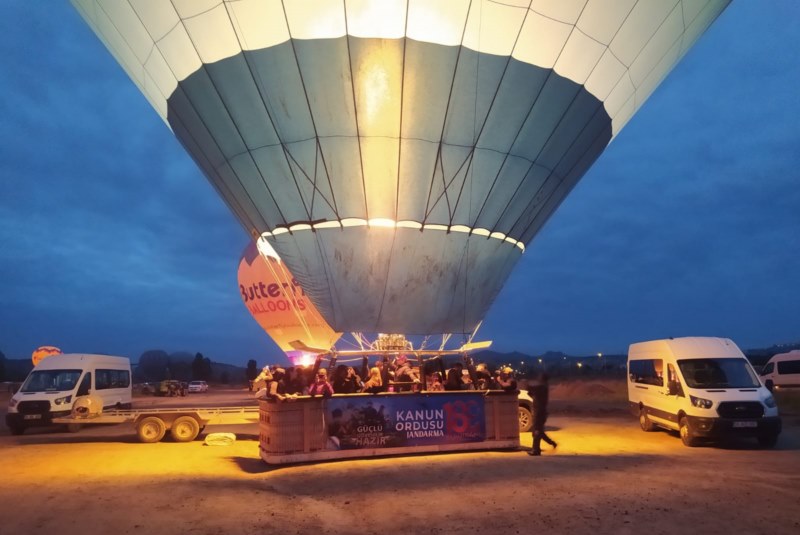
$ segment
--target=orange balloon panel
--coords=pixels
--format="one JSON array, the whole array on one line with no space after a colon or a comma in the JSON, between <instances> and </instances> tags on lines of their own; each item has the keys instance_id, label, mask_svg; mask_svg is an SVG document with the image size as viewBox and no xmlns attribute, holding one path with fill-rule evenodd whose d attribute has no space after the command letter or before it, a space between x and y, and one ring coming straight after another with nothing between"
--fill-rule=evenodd
<instances>
[{"instance_id":1,"label":"orange balloon panel","mask_svg":"<svg viewBox=\"0 0 800 535\"><path fill-rule=\"evenodd\" d=\"M267 243L263 242L266 254L260 255L255 243L251 243L244 251L238 269L238 278L240 294L245 305L259 324L270 336L282 350L292 357L298 352L289 344L293 341L300 341L310 347L330 348L340 337L342 333L337 333L327 324L283 262Z\"/></svg>"},{"instance_id":2,"label":"orange balloon panel","mask_svg":"<svg viewBox=\"0 0 800 535\"><path fill-rule=\"evenodd\" d=\"M35 350L32 354L32 361L34 366L37 366L44 358L55 355L61 354L62 352L58 347L50 346L41 346Z\"/></svg>"}]
</instances>

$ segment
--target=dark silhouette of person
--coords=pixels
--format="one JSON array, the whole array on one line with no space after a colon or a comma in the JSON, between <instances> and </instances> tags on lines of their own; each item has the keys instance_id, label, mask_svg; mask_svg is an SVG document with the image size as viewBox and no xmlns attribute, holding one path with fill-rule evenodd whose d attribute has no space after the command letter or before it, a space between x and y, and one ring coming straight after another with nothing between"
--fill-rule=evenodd
<instances>
[{"instance_id":1,"label":"dark silhouette of person","mask_svg":"<svg viewBox=\"0 0 800 535\"><path fill-rule=\"evenodd\" d=\"M444 387L445 391L454 391L462 389L463 381L463 365L457 361L452 368L448 370Z\"/></svg>"},{"instance_id":2,"label":"dark silhouette of person","mask_svg":"<svg viewBox=\"0 0 800 535\"><path fill-rule=\"evenodd\" d=\"M533 401L533 406L534 418L532 430L533 445L531 450L527 453L532 456L537 456L541 455L541 441L543 440L555 449L558 445L545 433L545 424L548 416L547 409L549 398L549 377L546 373L542 372L538 376L535 382L527 389Z\"/></svg>"}]
</instances>

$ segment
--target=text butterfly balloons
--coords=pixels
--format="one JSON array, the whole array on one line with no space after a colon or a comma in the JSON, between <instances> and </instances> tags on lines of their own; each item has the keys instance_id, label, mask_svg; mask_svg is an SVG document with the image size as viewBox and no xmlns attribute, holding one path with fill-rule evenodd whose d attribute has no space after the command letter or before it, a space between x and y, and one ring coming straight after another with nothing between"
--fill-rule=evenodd
<instances>
[{"instance_id":1,"label":"text butterfly balloons","mask_svg":"<svg viewBox=\"0 0 800 535\"><path fill-rule=\"evenodd\" d=\"M333 331L320 315L276 253L266 241L261 240L257 243L251 243L245 249L239 262L238 273L239 291L244 304L258 323L295 364L301 363L306 356L304 352L293 347L291 342L298 341L309 347L325 349L331 348L341 335Z\"/></svg>"}]
</instances>

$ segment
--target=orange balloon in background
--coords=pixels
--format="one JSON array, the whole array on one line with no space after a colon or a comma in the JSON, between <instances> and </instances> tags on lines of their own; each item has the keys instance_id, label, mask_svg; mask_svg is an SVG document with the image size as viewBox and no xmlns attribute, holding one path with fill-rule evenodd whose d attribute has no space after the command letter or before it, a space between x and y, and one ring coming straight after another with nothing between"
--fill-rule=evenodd
<instances>
[{"instance_id":1,"label":"orange balloon in background","mask_svg":"<svg viewBox=\"0 0 800 535\"><path fill-rule=\"evenodd\" d=\"M245 305L258 323L287 355L294 364L309 364L304 360L310 360L314 357L290 346L292 341L300 341L307 346L328 349L341 337L341 333L335 332L322 317L278 255L266 241L260 240L261 253L255 242L249 244L243 252L238 269L238 278L240 295Z\"/></svg>"},{"instance_id":2,"label":"orange balloon in background","mask_svg":"<svg viewBox=\"0 0 800 535\"><path fill-rule=\"evenodd\" d=\"M32 354L32 359L34 367L45 358L50 356L62 354L60 348L53 346L41 346L35 350Z\"/></svg>"}]
</instances>

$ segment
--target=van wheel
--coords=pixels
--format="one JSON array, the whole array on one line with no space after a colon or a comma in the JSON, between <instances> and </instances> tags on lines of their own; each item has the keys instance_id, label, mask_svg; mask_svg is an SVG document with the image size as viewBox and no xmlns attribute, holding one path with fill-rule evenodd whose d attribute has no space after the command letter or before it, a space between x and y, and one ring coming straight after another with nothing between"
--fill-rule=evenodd
<instances>
[{"instance_id":1,"label":"van wheel","mask_svg":"<svg viewBox=\"0 0 800 535\"><path fill-rule=\"evenodd\" d=\"M82 426L78 423L70 423L65 426L67 432L71 433L75 433L79 432Z\"/></svg>"},{"instance_id":2,"label":"van wheel","mask_svg":"<svg viewBox=\"0 0 800 535\"><path fill-rule=\"evenodd\" d=\"M685 417L680 418L680 426L679 431L681 439L684 445L688 447L694 447L698 445L697 439L694 435L690 427L688 419Z\"/></svg>"},{"instance_id":3,"label":"van wheel","mask_svg":"<svg viewBox=\"0 0 800 535\"><path fill-rule=\"evenodd\" d=\"M144 443L156 443L164 438L166 431L166 425L162 419L153 416L149 416L142 419L137 425L137 435L140 441Z\"/></svg>"},{"instance_id":4,"label":"van wheel","mask_svg":"<svg viewBox=\"0 0 800 535\"><path fill-rule=\"evenodd\" d=\"M533 422L533 416L531 410L524 406L518 406L518 412L519 432L521 433L530 432L532 428Z\"/></svg>"},{"instance_id":5,"label":"van wheel","mask_svg":"<svg viewBox=\"0 0 800 535\"><path fill-rule=\"evenodd\" d=\"M177 442L189 442L195 439L198 435L200 431L200 426L196 419L189 416L183 416L176 419L173 423L170 432L173 439Z\"/></svg>"},{"instance_id":6,"label":"van wheel","mask_svg":"<svg viewBox=\"0 0 800 535\"><path fill-rule=\"evenodd\" d=\"M18 436L23 434L25 430L24 426L13 425L8 427L12 435Z\"/></svg>"},{"instance_id":7,"label":"van wheel","mask_svg":"<svg viewBox=\"0 0 800 535\"><path fill-rule=\"evenodd\" d=\"M778 438L778 434L764 434L758 436L758 441L759 445L763 448L773 448L777 444Z\"/></svg>"},{"instance_id":8,"label":"van wheel","mask_svg":"<svg viewBox=\"0 0 800 535\"><path fill-rule=\"evenodd\" d=\"M645 408L641 408L639 414L639 421L641 429L646 432L651 432L655 430L655 426L652 421L648 418L647 413Z\"/></svg>"}]
</instances>

